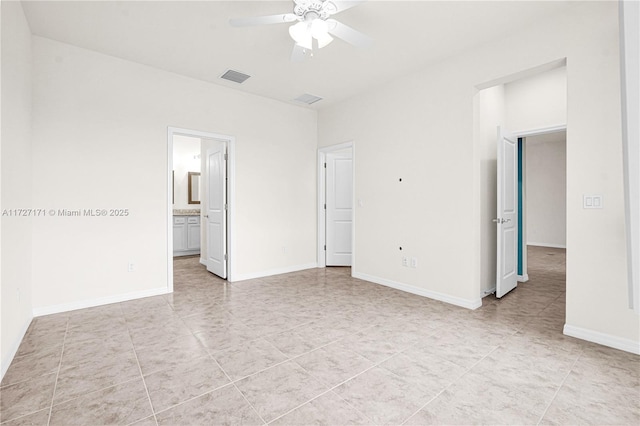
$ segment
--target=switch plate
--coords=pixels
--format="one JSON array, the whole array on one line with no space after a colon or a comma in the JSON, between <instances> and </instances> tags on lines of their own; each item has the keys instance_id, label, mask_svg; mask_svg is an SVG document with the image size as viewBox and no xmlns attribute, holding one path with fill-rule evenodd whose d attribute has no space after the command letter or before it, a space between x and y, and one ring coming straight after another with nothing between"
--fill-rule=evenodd
<instances>
[{"instance_id":1,"label":"switch plate","mask_svg":"<svg viewBox=\"0 0 640 426\"><path fill-rule=\"evenodd\" d=\"M413 268L417 268L418 263L417 258L413 257L410 260L410 267Z\"/></svg>"},{"instance_id":2,"label":"switch plate","mask_svg":"<svg viewBox=\"0 0 640 426\"><path fill-rule=\"evenodd\" d=\"M590 195L584 194L583 197L583 209L602 209L603 207L603 199L602 195Z\"/></svg>"},{"instance_id":3,"label":"switch plate","mask_svg":"<svg viewBox=\"0 0 640 426\"><path fill-rule=\"evenodd\" d=\"M135 270L135 266L134 262L130 261L128 263L128 272L134 272Z\"/></svg>"},{"instance_id":4,"label":"switch plate","mask_svg":"<svg viewBox=\"0 0 640 426\"><path fill-rule=\"evenodd\" d=\"M404 256L402 258L402 266L407 267L409 266L409 261L408 257Z\"/></svg>"}]
</instances>

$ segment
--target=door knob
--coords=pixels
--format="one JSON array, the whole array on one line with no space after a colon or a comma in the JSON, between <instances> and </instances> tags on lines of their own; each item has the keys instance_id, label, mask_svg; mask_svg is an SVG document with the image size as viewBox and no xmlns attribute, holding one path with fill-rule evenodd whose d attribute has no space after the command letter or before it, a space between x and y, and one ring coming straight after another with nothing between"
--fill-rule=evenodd
<instances>
[{"instance_id":1,"label":"door knob","mask_svg":"<svg viewBox=\"0 0 640 426\"><path fill-rule=\"evenodd\" d=\"M497 223L501 224L504 223L512 221L510 220L512 219L497 218L492 220L493 223Z\"/></svg>"}]
</instances>

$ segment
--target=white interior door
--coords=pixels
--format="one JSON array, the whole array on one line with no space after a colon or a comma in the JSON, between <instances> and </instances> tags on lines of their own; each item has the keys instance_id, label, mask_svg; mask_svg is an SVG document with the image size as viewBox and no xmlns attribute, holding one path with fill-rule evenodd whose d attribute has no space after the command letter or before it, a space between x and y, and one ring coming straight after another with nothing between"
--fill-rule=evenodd
<instances>
[{"instance_id":1,"label":"white interior door","mask_svg":"<svg viewBox=\"0 0 640 426\"><path fill-rule=\"evenodd\" d=\"M350 152L345 154L327 153L326 160L326 266L351 266L352 254L353 175L352 156Z\"/></svg>"},{"instance_id":2,"label":"white interior door","mask_svg":"<svg viewBox=\"0 0 640 426\"><path fill-rule=\"evenodd\" d=\"M214 148L208 149L206 153L207 191L207 206L205 218L207 229L207 255L206 264L207 270L225 279L227 278L227 243L226 238L227 234L226 229L227 220L226 171L226 144L221 142Z\"/></svg>"},{"instance_id":3,"label":"white interior door","mask_svg":"<svg viewBox=\"0 0 640 426\"><path fill-rule=\"evenodd\" d=\"M502 297L517 286L517 239L518 221L517 208L517 157L518 149L517 138L498 127L497 156L497 218L493 220L497 225L497 268L496 297Z\"/></svg>"}]
</instances>

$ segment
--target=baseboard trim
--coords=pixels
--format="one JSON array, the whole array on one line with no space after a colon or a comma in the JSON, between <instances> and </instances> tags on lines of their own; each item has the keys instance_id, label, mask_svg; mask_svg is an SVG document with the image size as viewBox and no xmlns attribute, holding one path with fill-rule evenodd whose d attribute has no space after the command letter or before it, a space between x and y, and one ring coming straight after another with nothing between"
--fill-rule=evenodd
<instances>
[{"instance_id":1,"label":"baseboard trim","mask_svg":"<svg viewBox=\"0 0 640 426\"><path fill-rule=\"evenodd\" d=\"M241 274L233 274L233 282L235 282L247 280L288 273L304 270L317 268L317 262L307 263L309 264L296 265L280 268L251 273Z\"/></svg>"},{"instance_id":2,"label":"baseboard trim","mask_svg":"<svg viewBox=\"0 0 640 426\"><path fill-rule=\"evenodd\" d=\"M624 351L640 355L640 342L631 340L592 330L565 324L563 330L563 334L573 337L588 341L606 346Z\"/></svg>"},{"instance_id":3,"label":"baseboard trim","mask_svg":"<svg viewBox=\"0 0 640 426\"><path fill-rule=\"evenodd\" d=\"M566 245L561 245L549 243L533 242L527 242L526 245L529 246L545 247L552 248L566 249Z\"/></svg>"},{"instance_id":4,"label":"baseboard trim","mask_svg":"<svg viewBox=\"0 0 640 426\"><path fill-rule=\"evenodd\" d=\"M12 342L11 349L8 353L8 355L0 359L0 381L2 380L10 365L16 355L21 343L25 336L29 326L34 317L31 318L23 324L21 332L19 333L19 337L16 341Z\"/></svg>"},{"instance_id":5,"label":"baseboard trim","mask_svg":"<svg viewBox=\"0 0 640 426\"><path fill-rule=\"evenodd\" d=\"M170 293L166 287L152 289L115 295L94 299L80 301L56 305L34 308L33 311L33 316L36 317L87 308L122 302L147 297L155 296Z\"/></svg>"},{"instance_id":6,"label":"baseboard trim","mask_svg":"<svg viewBox=\"0 0 640 426\"><path fill-rule=\"evenodd\" d=\"M529 278L528 274L523 274L525 275L518 275L517 277L517 281L520 282L526 282L530 279Z\"/></svg>"},{"instance_id":7,"label":"baseboard trim","mask_svg":"<svg viewBox=\"0 0 640 426\"><path fill-rule=\"evenodd\" d=\"M206 260L203 258L199 258L199 263L205 266L206 266Z\"/></svg>"},{"instance_id":8,"label":"baseboard trim","mask_svg":"<svg viewBox=\"0 0 640 426\"><path fill-rule=\"evenodd\" d=\"M436 292L413 286L408 284L402 283L357 272L353 272L352 277L393 288L410 293L436 300L473 310L474 310L482 306L482 302L481 298L473 300L465 299Z\"/></svg>"}]
</instances>

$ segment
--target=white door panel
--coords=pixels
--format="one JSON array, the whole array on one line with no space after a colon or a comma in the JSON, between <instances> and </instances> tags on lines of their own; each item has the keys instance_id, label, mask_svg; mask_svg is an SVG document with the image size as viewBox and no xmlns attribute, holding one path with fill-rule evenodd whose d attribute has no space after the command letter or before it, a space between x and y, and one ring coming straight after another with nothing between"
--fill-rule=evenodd
<instances>
[{"instance_id":1,"label":"white door panel","mask_svg":"<svg viewBox=\"0 0 640 426\"><path fill-rule=\"evenodd\" d=\"M499 127L497 146L497 217L494 221L497 226L497 268L496 297L502 297L517 286L517 231L518 227L517 202L518 198L517 189L517 138Z\"/></svg>"},{"instance_id":2,"label":"white door panel","mask_svg":"<svg viewBox=\"0 0 640 426\"><path fill-rule=\"evenodd\" d=\"M328 153L326 159L326 266L350 266L352 254L352 223L353 201L353 168L351 154L340 154Z\"/></svg>"},{"instance_id":3,"label":"white door panel","mask_svg":"<svg viewBox=\"0 0 640 426\"><path fill-rule=\"evenodd\" d=\"M226 254L227 252L226 235L226 162L225 157L226 145L223 141L215 148L207 150L207 162L206 162L208 185L207 186L207 213L205 217L207 229L207 258L206 262L207 270L221 277L226 279L227 275L227 263Z\"/></svg>"}]
</instances>

